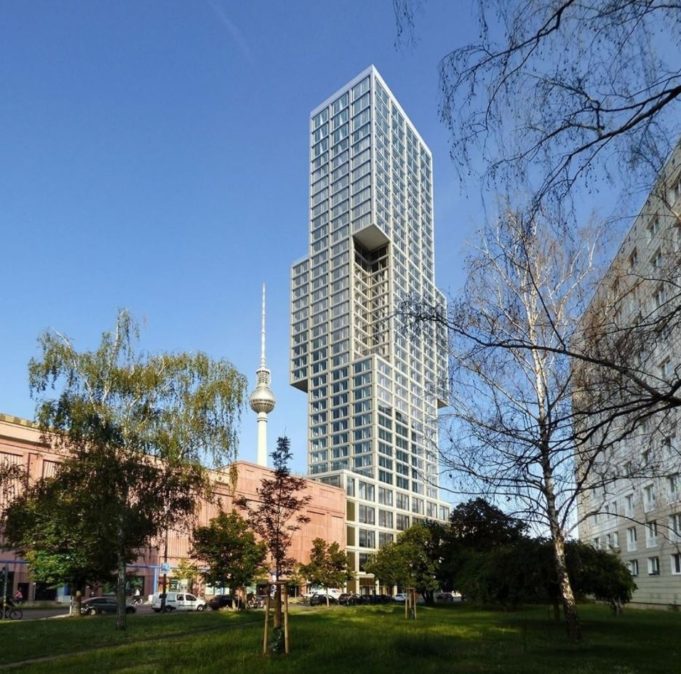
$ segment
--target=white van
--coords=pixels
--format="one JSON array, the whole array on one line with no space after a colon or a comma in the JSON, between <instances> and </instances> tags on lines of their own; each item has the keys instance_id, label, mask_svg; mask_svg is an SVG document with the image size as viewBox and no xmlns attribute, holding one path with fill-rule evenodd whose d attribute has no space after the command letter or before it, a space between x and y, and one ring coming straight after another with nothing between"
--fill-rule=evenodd
<instances>
[{"instance_id":1,"label":"white van","mask_svg":"<svg viewBox=\"0 0 681 674\"><path fill-rule=\"evenodd\" d=\"M190 593L182 592L166 592L165 611L202 611L206 608L206 604L205 600L198 598ZM160 612L162 605L162 593L154 593L151 605L154 612Z\"/></svg>"},{"instance_id":2,"label":"white van","mask_svg":"<svg viewBox=\"0 0 681 674\"><path fill-rule=\"evenodd\" d=\"M344 593L344 591L338 588L324 588L320 586L311 586L306 593L301 596L308 599L317 594L325 597L327 595L337 601L339 599L340 595Z\"/></svg>"}]
</instances>

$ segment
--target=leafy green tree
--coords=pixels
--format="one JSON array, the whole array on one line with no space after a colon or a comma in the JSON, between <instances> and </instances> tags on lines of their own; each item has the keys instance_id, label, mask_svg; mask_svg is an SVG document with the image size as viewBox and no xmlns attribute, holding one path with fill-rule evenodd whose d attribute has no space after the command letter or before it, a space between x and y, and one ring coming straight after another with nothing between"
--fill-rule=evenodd
<instances>
[{"instance_id":1,"label":"leafy green tree","mask_svg":"<svg viewBox=\"0 0 681 674\"><path fill-rule=\"evenodd\" d=\"M527 525L520 520L508 515L482 498L476 498L456 506L451 512L448 524L441 527L440 564L438 568L438 577L444 590L456 589L466 594L462 589L459 576L468 563L470 557L478 553L521 541L525 536Z\"/></svg>"},{"instance_id":2,"label":"leafy green tree","mask_svg":"<svg viewBox=\"0 0 681 674\"><path fill-rule=\"evenodd\" d=\"M490 549L502 545L519 541L525 536L527 526L523 521L506 514L498 508L482 498L476 498L458 505L452 510L449 520L449 537L470 548L478 550Z\"/></svg>"},{"instance_id":3,"label":"leafy green tree","mask_svg":"<svg viewBox=\"0 0 681 674\"><path fill-rule=\"evenodd\" d=\"M305 487L305 480L291 475L288 465L292 457L289 438L279 437L275 451L271 453L274 469L273 477L263 479L257 490L257 499L249 500L244 497L235 500L235 505L245 512L250 525L266 544L275 570L275 579L280 580L292 571L295 561L288 553L294 533L310 520L302 511L310 500L309 496L298 496ZM281 589L278 584L275 600L275 631L280 630L282 625Z\"/></svg>"},{"instance_id":4,"label":"leafy green tree","mask_svg":"<svg viewBox=\"0 0 681 674\"><path fill-rule=\"evenodd\" d=\"M410 584L410 574L411 570L410 565L409 552L404 546L400 546L397 542L390 542L380 548L376 554L372 556L365 566L365 571L373 575L382 585L406 587Z\"/></svg>"},{"instance_id":5,"label":"leafy green tree","mask_svg":"<svg viewBox=\"0 0 681 674\"><path fill-rule=\"evenodd\" d=\"M4 520L8 507L21 492L27 480L27 475L25 467L21 464L12 462L5 458L0 463L0 521Z\"/></svg>"},{"instance_id":6,"label":"leafy green tree","mask_svg":"<svg viewBox=\"0 0 681 674\"><path fill-rule=\"evenodd\" d=\"M636 585L630 573L617 554L604 550L599 550L586 543L579 541L569 541L566 546L566 552L568 568L577 592L582 596L586 595L609 604L615 614L621 613L623 606L630 601Z\"/></svg>"},{"instance_id":7,"label":"leafy green tree","mask_svg":"<svg viewBox=\"0 0 681 674\"><path fill-rule=\"evenodd\" d=\"M353 574L348 568L347 553L341 549L338 543L334 542L329 544L322 538L315 538L310 553L310 563L300 566L300 572L311 584L323 586L327 591L327 607L329 604L328 589L332 587L340 587L353 578Z\"/></svg>"},{"instance_id":8,"label":"leafy green tree","mask_svg":"<svg viewBox=\"0 0 681 674\"><path fill-rule=\"evenodd\" d=\"M439 556L439 541L438 530L422 523L417 523L398 536L396 545L404 550L403 554L409 562L409 585L415 588L423 597L427 604L432 604L434 600L434 592L439 588L438 573L440 561Z\"/></svg>"},{"instance_id":9,"label":"leafy green tree","mask_svg":"<svg viewBox=\"0 0 681 674\"><path fill-rule=\"evenodd\" d=\"M88 524L100 538L101 545L114 548L118 604L116 628L125 629L126 565L137 556L137 551L161 531L186 520L193 515L198 494L206 489L206 474L203 464L210 461L224 463L235 459L236 427L245 393L245 379L227 361L213 361L203 353L147 355L135 352L138 328L126 310L118 313L114 332L105 332L96 351L78 352L69 339L55 332L45 332L40 339L42 357L29 362L30 389L37 400L36 419L46 439L67 455L57 472L61 485L91 499L91 507L83 514ZM48 389L58 392L55 398L48 397Z\"/></svg>"},{"instance_id":10,"label":"leafy green tree","mask_svg":"<svg viewBox=\"0 0 681 674\"><path fill-rule=\"evenodd\" d=\"M90 495L73 489L71 484L61 474L57 477L41 480L29 488L8 507L5 529L5 538L8 545L24 555L35 580L51 585L67 584L74 590L77 600L76 615L80 615L80 599L87 584L103 583L112 581L116 561L112 546L102 544L101 538L88 522L92 505Z\"/></svg>"},{"instance_id":11,"label":"leafy green tree","mask_svg":"<svg viewBox=\"0 0 681 674\"><path fill-rule=\"evenodd\" d=\"M191 556L206 565L203 576L207 584L220 587L229 586L233 592L241 590L244 595L244 588L249 585L262 569L267 553L267 548L264 542L256 542L255 536L248 524L237 512L226 513L222 512L206 526L196 528L193 533Z\"/></svg>"},{"instance_id":12,"label":"leafy green tree","mask_svg":"<svg viewBox=\"0 0 681 674\"><path fill-rule=\"evenodd\" d=\"M437 551L439 547L439 529L428 524L419 523L400 533L396 541L381 548L365 566L365 570L373 575L383 584L415 588L424 598L427 603L433 603L434 592L439 588L438 576L440 560Z\"/></svg>"},{"instance_id":13,"label":"leafy green tree","mask_svg":"<svg viewBox=\"0 0 681 674\"><path fill-rule=\"evenodd\" d=\"M196 564L187 559L182 559L177 565L174 570L174 576L180 580L185 580L187 583L187 588L190 593L195 594L195 584L202 574Z\"/></svg>"},{"instance_id":14,"label":"leafy green tree","mask_svg":"<svg viewBox=\"0 0 681 674\"><path fill-rule=\"evenodd\" d=\"M540 538L523 538L496 546L481 549L469 548L469 554L464 557L455 581L455 587L470 600L482 604L500 605L508 609L516 608L519 604L531 602L552 602L557 620L560 615L561 592L555 569L551 542ZM576 597L591 597L600 601L608 602L617 614L621 611L623 605L629 601L636 586L627 569L617 555L601 550L579 541L567 541L566 546L566 566Z\"/></svg>"},{"instance_id":15,"label":"leafy green tree","mask_svg":"<svg viewBox=\"0 0 681 674\"><path fill-rule=\"evenodd\" d=\"M555 589L556 602L559 597L558 587L552 565L551 548L542 540L524 538L494 547L479 549L471 548L462 556L460 566L454 582L455 589L459 591L470 601L485 605L499 605L507 609L512 609L525 602L547 601L549 597L549 587Z\"/></svg>"}]
</instances>

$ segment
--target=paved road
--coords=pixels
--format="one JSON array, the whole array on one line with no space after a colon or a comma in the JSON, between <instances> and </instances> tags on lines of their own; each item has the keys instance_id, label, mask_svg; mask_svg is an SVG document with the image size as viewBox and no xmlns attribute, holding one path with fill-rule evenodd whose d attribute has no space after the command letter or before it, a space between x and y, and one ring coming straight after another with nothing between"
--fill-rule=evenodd
<instances>
[{"instance_id":1,"label":"paved road","mask_svg":"<svg viewBox=\"0 0 681 674\"><path fill-rule=\"evenodd\" d=\"M24 620L51 619L56 619L66 617L69 615L69 609L67 605L63 607L59 607L43 609L24 609ZM137 606L137 614L144 615L154 615L154 614L150 606Z\"/></svg>"}]
</instances>

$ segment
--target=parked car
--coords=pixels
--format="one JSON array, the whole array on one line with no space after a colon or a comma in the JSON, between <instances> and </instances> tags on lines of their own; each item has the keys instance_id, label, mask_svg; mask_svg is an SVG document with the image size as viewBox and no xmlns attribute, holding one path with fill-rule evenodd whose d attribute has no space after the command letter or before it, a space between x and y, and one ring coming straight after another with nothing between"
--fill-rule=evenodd
<instances>
[{"instance_id":1,"label":"parked car","mask_svg":"<svg viewBox=\"0 0 681 674\"><path fill-rule=\"evenodd\" d=\"M358 597L357 602L359 604L372 605L381 604L385 604L389 603L393 600L389 595L377 594L373 594L369 595L362 595Z\"/></svg>"},{"instance_id":2,"label":"parked car","mask_svg":"<svg viewBox=\"0 0 681 674\"><path fill-rule=\"evenodd\" d=\"M326 588L319 586L313 586L313 589L307 592L302 595L304 599L309 599L316 594L318 594L326 596L327 594L337 600L343 592L341 589L335 588Z\"/></svg>"},{"instance_id":3,"label":"parked car","mask_svg":"<svg viewBox=\"0 0 681 674\"><path fill-rule=\"evenodd\" d=\"M389 599L399 603L405 603L407 599L407 593L398 593ZM415 600L417 604L421 604L426 603L421 593L417 592L415 595Z\"/></svg>"},{"instance_id":4,"label":"parked car","mask_svg":"<svg viewBox=\"0 0 681 674\"><path fill-rule=\"evenodd\" d=\"M309 601L310 606L327 605L327 595L321 594L314 594ZM331 595L328 595L328 604L337 604L338 600Z\"/></svg>"},{"instance_id":5,"label":"parked car","mask_svg":"<svg viewBox=\"0 0 681 674\"><path fill-rule=\"evenodd\" d=\"M209 600L208 605L212 610L218 610L222 608L229 607L231 608L234 604L234 600L232 595L224 594L216 595Z\"/></svg>"},{"instance_id":6,"label":"parked car","mask_svg":"<svg viewBox=\"0 0 681 674\"><path fill-rule=\"evenodd\" d=\"M338 599L338 603L342 605L349 606L356 605L358 602L359 596L353 593L342 593Z\"/></svg>"},{"instance_id":7,"label":"parked car","mask_svg":"<svg viewBox=\"0 0 681 674\"><path fill-rule=\"evenodd\" d=\"M177 610L180 611L203 611L206 607L206 601L189 593L181 592L166 592L165 611L170 612ZM152 608L156 613L162 610L162 593L154 593L152 600Z\"/></svg>"},{"instance_id":8,"label":"parked car","mask_svg":"<svg viewBox=\"0 0 681 674\"><path fill-rule=\"evenodd\" d=\"M82 615L99 615L108 613L115 614L117 610L118 603L116 597L112 596L95 597L85 600L81 603L81 607L80 611ZM135 607L131 604L126 604L125 612L131 614L136 612Z\"/></svg>"}]
</instances>

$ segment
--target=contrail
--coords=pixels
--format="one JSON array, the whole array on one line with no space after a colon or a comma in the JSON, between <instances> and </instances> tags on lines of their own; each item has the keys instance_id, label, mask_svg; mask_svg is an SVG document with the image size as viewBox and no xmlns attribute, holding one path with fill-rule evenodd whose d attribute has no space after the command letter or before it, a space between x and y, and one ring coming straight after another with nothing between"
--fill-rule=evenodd
<instances>
[{"instance_id":1,"label":"contrail","mask_svg":"<svg viewBox=\"0 0 681 674\"><path fill-rule=\"evenodd\" d=\"M253 54L249 45L241 31L227 15L222 7L218 3L213 0L206 0L207 3L214 12L219 20L224 26L244 58L252 65L255 65L255 60Z\"/></svg>"}]
</instances>

